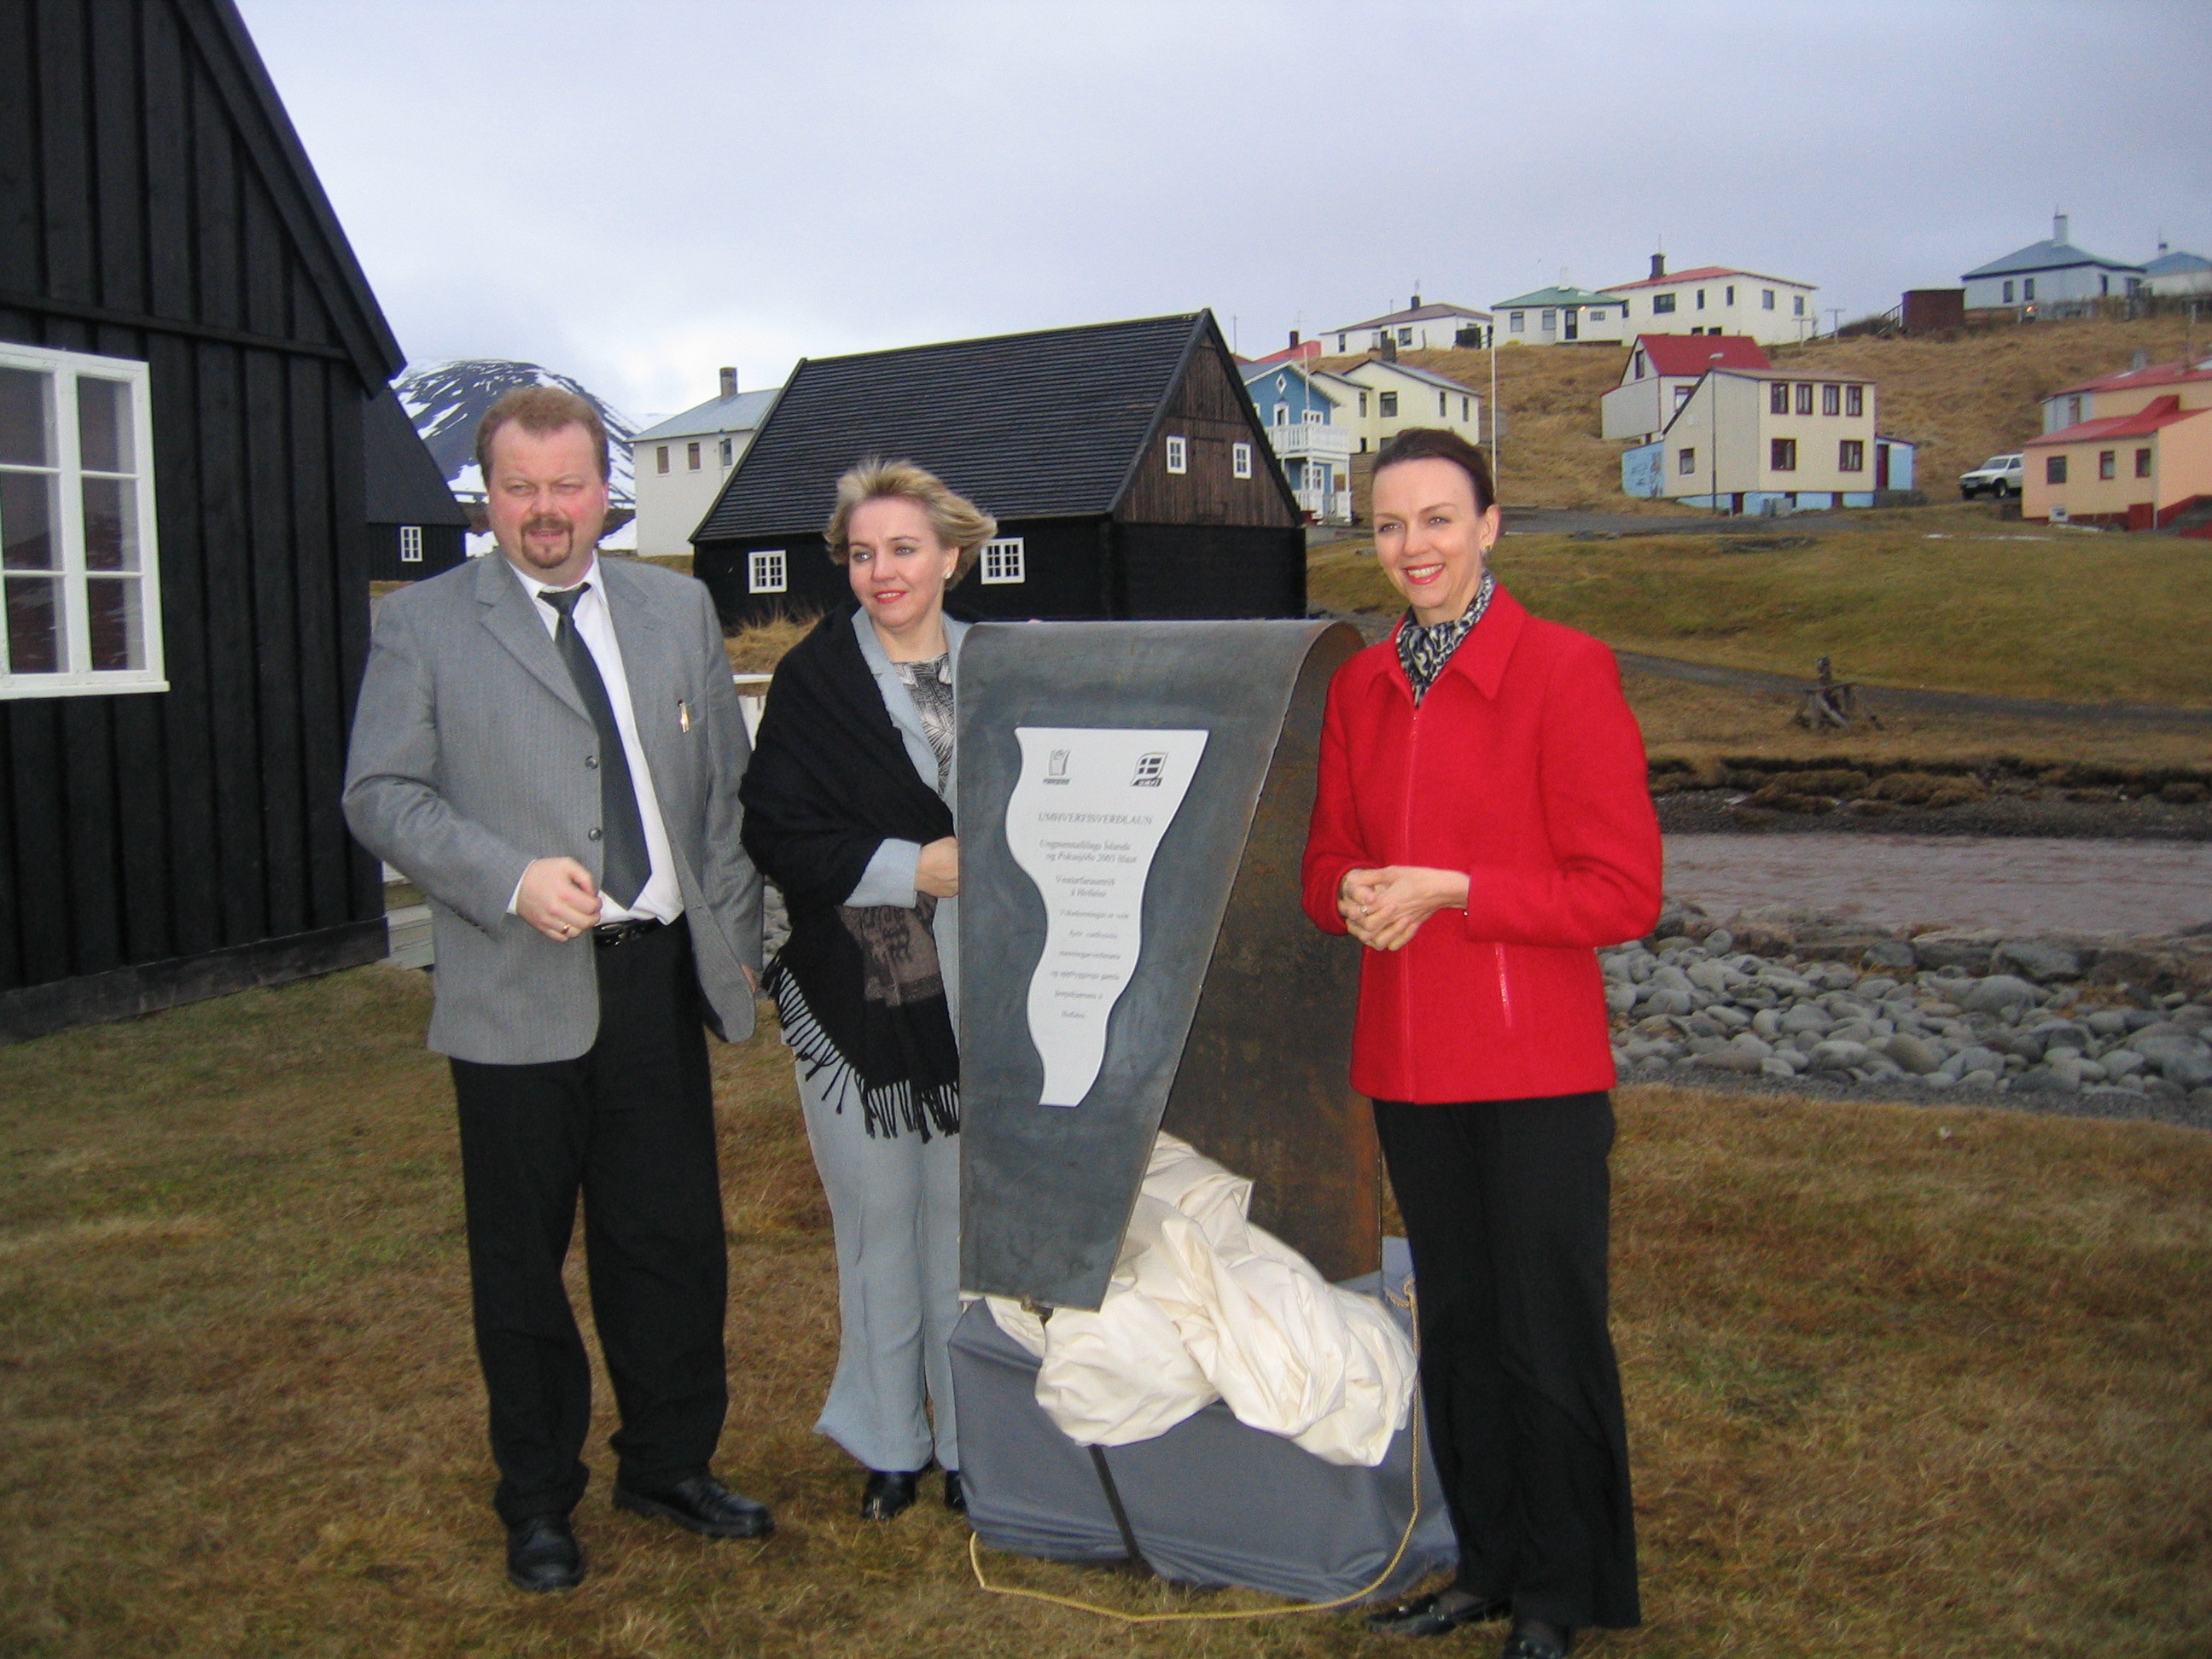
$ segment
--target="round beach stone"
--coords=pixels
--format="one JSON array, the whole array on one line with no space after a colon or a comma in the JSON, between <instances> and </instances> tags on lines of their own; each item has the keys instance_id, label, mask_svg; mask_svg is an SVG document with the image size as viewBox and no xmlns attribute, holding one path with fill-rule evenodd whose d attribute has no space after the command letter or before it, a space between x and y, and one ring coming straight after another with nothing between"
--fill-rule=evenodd
<instances>
[{"instance_id":1,"label":"round beach stone","mask_svg":"<svg viewBox=\"0 0 2212 1659\"><path fill-rule=\"evenodd\" d=\"M2034 984L2012 975L1994 975L1979 981L1963 999L1961 1005L1966 1012L2001 1013L2007 1009L2033 1008L2040 1003Z\"/></svg>"},{"instance_id":2,"label":"round beach stone","mask_svg":"<svg viewBox=\"0 0 2212 1659\"><path fill-rule=\"evenodd\" d=\"M1940 1044L1927 1038L1909 1033L1899 1033L1888 1039L1886 1051L1889 1059L1905 1073L1923 1076L1936 1072L1948 1056Z\"/></svg>"},{"instance_id":3,"label":"round beach stone","mask_svg":"<svg viewBox=\"0 0 2212 1659\"><path fill-rule=\"evenodd\" d=\"M2068 946L2039 939L2009 939L1998 944L1992 955L1992 964L1996 972L2016 975L2039 983L2079 978L2083 969L2079 953Z\"/></svg>"}]
</instances>

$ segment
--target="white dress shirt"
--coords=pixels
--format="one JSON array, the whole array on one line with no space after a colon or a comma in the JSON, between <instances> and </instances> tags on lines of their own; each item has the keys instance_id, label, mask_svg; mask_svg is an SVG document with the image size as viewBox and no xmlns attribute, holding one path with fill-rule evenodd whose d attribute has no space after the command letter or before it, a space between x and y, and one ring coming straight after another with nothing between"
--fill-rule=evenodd
<instances>
[{"instance_id":1,"label":"white dress shirt","mask_svg":"<svg viewBox=\"0 0 2212 1659\"><path fill-rule=\"evenodd\" d=\"M596 554L581 580L592 584L572 611L577 631L599 671L619 730L636 796L650 861L651 876L632 905L625 908L602 893L600 923L647 918L671 923L683 914L684 906L669 842L647 762L638 737L629 684L607 599L599 583ZM541 599L544 593L558 590L507 563L532 599L533 606L550 636L557 634L560 613ZM514 914L520 894L520 883L507 908Z\"/></svg>"}]
</instances>

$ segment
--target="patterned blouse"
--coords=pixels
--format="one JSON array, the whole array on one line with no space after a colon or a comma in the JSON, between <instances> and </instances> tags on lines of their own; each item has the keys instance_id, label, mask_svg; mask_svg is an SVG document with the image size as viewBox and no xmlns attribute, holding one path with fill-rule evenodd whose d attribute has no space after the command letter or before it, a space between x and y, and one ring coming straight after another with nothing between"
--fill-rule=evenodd
<instances>
[{"instance_id":1,"label":"patterned blouse","mask_svg":"<svg viewBox=\"0 0 2212 1659\"><path fill-rule=\"evenodd\" d=\"M1480 621L1492 599L1495 585L1493 574L1486 568L1475 595L1463 616L1430 627L1418 623L1410 608L1397 635L1398 654L1418 706L1456 650Z\"/></svg>"},{"instance_id":2,"label":"patterned blouse","mask_svg":"<svg viewBox=\"0 0 2212 1659\"><path fill-rule=\"evenodd\" d=\"M913 697L926 736L937 759L937 787L941 793L949 779L956 728L954 689L950 679L950 661L948 653L927 660L896 662L891 665Z\"/></svg>"}]
</instances>

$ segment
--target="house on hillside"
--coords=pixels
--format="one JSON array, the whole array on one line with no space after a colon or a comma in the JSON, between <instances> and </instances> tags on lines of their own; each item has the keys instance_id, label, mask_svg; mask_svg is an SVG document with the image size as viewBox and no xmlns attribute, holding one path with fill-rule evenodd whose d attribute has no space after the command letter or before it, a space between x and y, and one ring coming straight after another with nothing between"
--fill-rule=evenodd
<instances>
[{"instance_id":1,"label":"house on hillside","mask_svg":"<svg viewBox=\"0 0 2212 1659\"><path fill-rule=\"evenodd\" d=\"M1275 352L1255 358L1239 358L1240 363L1256 365L1270 365L1285 362L1304 362L1323 355L1320 338L1303 339L1298 330L1289 331L1288 346Z\"/></svg>"},{"instance_id":2,"label":"house on hillside","mask_svg":"<svg viewBox=\"0 0 2212 1659\"><path fill-rule=\"evenodd\" d=\"M1701 375L1656 440L1623 454L1623 489L1630 495L1669 498L1722 512L1761 514L1873 506L1876 489L1908 488L1888 471L1896 459L1885 453L1893 441L1877 439L1875 386L1864 377L1829 374L1807 380L1785 369L1716 368Z\"/></svg>"},{"instance_id":3,"label":"house on hillside","mask_svg":"<svg viewBox=\"0 0 2212 1659\"><path fill-rule=\"evenodd\" d=\"M1318 337L1339 356L1383 349L1386 343L1395 349L1437 349L1479 347L1490 343L1491 313L1448 303L1425 303L1417 293L1403 310L1323 331Z\"/></svg>"},{"instance_id":4,"label":"house on hillside","mask_svg":"<svg viewBox=\"0 0 2212 1659\"><path fill-rule=\"evenodd\" d=\"M726 623L829 610L850 599L845 571L829 561L823 532L839 476L863 455L910 457L994 514L1000 525L975 574L951 595L954 609L988 618L1298 617L1305 613L1304 520L1211 312L803 361L692 538L696 574L710 586Z\"/></svg>"},{"instance_id":5,"label":"house on hillside","mask_svg":"<svg viewBox=\"0 0 2212 1659\"><path fill-rule=\"evenodd\" d=\"M2173 250L2161 239L2156 255L2143 266L2145 285L2151 294L2164 296L2212 295L2212 260L2187 251Z\"/></svg>"},{"instance_id":6,"label":"house on hillside","mask_svg":"<svg viewBox=\"0 0 2212 1659\"><path fill-rule=\"evenodd\" d=\"M0 696L0 1041L380 959L388 949L380 870L350 840L338 808L344 750L369 624L370 412L404 362L232 0L46 0L33 28L5 33L7 160L0 174L0 499L9 595Z\"/></svg>"},{"instance_id":7,"label":"house on hillside","mask_svg":"<svg viewBox=\"0 0 2212 1659\"><path fill-rule=\"evenodd\" d=\"M1966 310L2034 307L2042 314L2051 314L2051 308L2133 295L2142 289L2147 275L2143 267L2088 253L2069 243L2069 215L2055 214L2051 236L1962 274Z\"/></svg>"},{"instance_id":8,"label":"house on hillside","mask_svg":"<svg viewBox=\"0 0 2212 1659\"><path fill-rule=\"evenodd\" d=\"M1241 371L1247 391L1300 508L1316 523L1349 524L1352 514L1349 461L1358 436L1351 425L1335 423L1340 405L1350 406L1358 388L1336 376L1323 376L1288 361L1247 365Z\"/></svg>"},{"instance_id":9,"label":"house on hillside","mask_svg":"<svg viewBox=\"0 0 2212 1659\"><path fill-rule=\"evenodd\" d=\"M1601 292L1626 303L1624 333L1746 336L1765 345L1804 340L1817 331L1817 314L1813 307L1815 285L1729 267L1698 267L1669 274L1663 254L1653 253L1650 276L1637 282L1607 286Z\"/></svg>"},{"instance_id":10,"label":"house on hillside","mask_svg":"<svg viewBox=\"0 0 2212 1659\"><path fill-rule=\"evenodd\" d=\"M1627 338L1627 304L1616 296L1558 284L1494 303L1492 313L1503 320L1502 344L1621 343Z\"/></svg>"},{"instance_id":11,"label":"house on hillside","mask_svg":"<svg viewBox=\"0 0 2212 1659\"><path fill-rule=\"evenodd\" d=\"M630 447L636 506L635 551L644 556L689 554L691 550L690 537L717 496L775 402L776 390L740 392L735 368L723 367L719 396L637 434Z\"/></svg>"},{"instance_id":12,"label":"house on hillside","mask_svg":"<svg viewBox=\"0 0 2212 1659\"><path fill-rule=\"evenodd\" d=\"M441 471L392 391L387 389L369 400L363 422L365 514L368 532L368 578L373 581L412 580L434 575L465 561L471 515L452 495Z\"/></svg>"},{"instance_id":13,"label":"house on hillside","mask_svg":"<svg viewBox=\"0 0 2212 1659\"><path fill-rule=\"evenodd\" d=\"M2140 530L2166 525L2212 502L2212 358L2195 364L2179 362L2118 373L2063 389L2043 400L2045 431L2027 445L2021 507L2023 518L2110 525Z\"/></svg>"},{"instance_id":14,"label":"house on hillside","mask_svg":"<svg viewBox=\"0 0 2212 1659\"><path fill-rule=\"evenodd\" d=\"M1695 340L1679 335L1639 335L1633 343L1619 384L1601 398L1601 434L1608 440L1628 439L1639 445L1655 441L1690 396L1700 378L1711 368L1765 369L1772 366L1759 343L1743 337L1707 337Z\"/></svg>"},{"instance_id":15,"label":"house on hillside","mask_svg":"<svg viewBox=\"0 0 2212 1659\"><path fill-rule=\"evenodd\" d=\"M1378 450L1397 432L1410 428L1448 428L1475 444L1482 441L1484 398L1474 389L1443 375L1387 357L1371 357L1341 371L1316 375L1319 386L1339 403L1334 423L1349 428L1357 441L1353 453Z\"/></svg>"}]
</instances>

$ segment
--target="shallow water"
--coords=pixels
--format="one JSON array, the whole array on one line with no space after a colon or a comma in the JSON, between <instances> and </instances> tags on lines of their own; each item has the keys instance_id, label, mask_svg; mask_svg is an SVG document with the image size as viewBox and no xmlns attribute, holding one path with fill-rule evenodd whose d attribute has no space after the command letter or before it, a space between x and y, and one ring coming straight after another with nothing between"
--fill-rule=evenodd
<instances>
[{"instance_id":1,"label":"shallow water","mask_svg":"<svg viewBox=\"0 0 2212 1659\"><path fill-rule=\"evenodd\" d=\"M1769 836L1748 834L1676 835L1666 837L1666 889L1671 897L1693 899L1717 917L1765 902L1795 903L1889 927L1913 924L1985 927L2024 934L2063 932L2162 934L2212 921L2212 843L2113 840L1887 836L1813 833Z\"/></svg>"}]
</instances>

